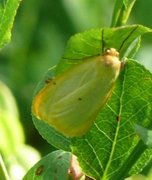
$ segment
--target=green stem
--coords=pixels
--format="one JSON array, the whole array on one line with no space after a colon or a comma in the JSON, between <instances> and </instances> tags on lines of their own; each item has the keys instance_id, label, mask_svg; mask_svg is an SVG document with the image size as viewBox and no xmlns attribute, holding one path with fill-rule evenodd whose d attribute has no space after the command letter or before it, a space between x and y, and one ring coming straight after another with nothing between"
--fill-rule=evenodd
<instances>
[{"instance_id":1,"label":"green stem","mask_svg":"<svg viewBox=\"0 0 152 180\"><path fill-rule=\"evenodd\" d=\"M115 27L124 25L126 24L132 9L136 1L137 0L126 0L124 3L124 0L116 0L114 9L112 19L111 27Z\"/></svg>"},{"instance_id":2,"label":"green stem","mask_svg":"<svg viewBox=\"0 0 152 180\"><path fill-rule=\"evenodd\" d=\"M0 177L4 180L9 180L9 177L5 166L1 155L0 156Z\"/></svg>"},{"instance_id":3,"label":"green stem","mask_svg":"<svg viewBox=\"0 0 152 180\"><path fill-rule=\"evenodd\" d=\"M124 180L128 174L128 173L133 166L140 157L144 151L145 151L147 147L143 142L144 141L140 140L136 147L135 147L133 151L128 158L124 164L120 169L119 172L115 178L115 179Z\"/></svg>"}]
</instances>

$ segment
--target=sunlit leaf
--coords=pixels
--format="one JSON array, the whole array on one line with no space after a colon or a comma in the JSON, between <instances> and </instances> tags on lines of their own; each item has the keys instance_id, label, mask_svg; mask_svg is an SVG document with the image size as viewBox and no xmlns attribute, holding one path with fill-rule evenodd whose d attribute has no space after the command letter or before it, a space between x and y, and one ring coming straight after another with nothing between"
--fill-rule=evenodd
<instances>
[{"instance_id":1,"label":"sunlit leaf","mask_svg":"<svg viewBox=\"0 0 152 180\"><path fill-rule=\"evenodd\" d=\"M1 0L0 3L0 47L1 47L7 43L10 39L11 35L11 31L15 15L16 15L16 12L19 5L20 0Z\"/></svg>"},{"instance_id":2,"label":"sunlit leaf","mask_svg":"<svg viewBox=\"0 0 152 180\"><path fill-rule=\"evenodd\" d=\"M9 88L2 82L0 80L0 150L6 158L13 150L15 150L16 149L18 145L24 143L24 135L22 127L19 120L19 116L17 106L14 97L11 92Z\"/></svg>"}]
</instances>

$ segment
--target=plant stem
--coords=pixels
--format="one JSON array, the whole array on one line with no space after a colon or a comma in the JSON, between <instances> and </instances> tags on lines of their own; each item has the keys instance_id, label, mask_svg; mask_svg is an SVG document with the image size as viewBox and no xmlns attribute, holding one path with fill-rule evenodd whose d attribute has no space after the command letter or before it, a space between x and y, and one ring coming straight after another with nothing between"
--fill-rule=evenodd
<instances>
[{"instance_id":1,"label":"plant stem","mask_svg":"<svg viewBox=\"0 0 152 180\"><path fill-rule=\"evenodd\" d=\"M146 149L148 147L142 142L144 141L140 140L136 147L135 147L133 151L128 158L124 164L120 169L119 172L115 178L115 179L124 180L126 177L128 173L133 166L142 154Z\"/></svg>"},{"instance_id":2,"label":"plant stem","mask_svg":"<svg viewBox=\"0 0 152 180\"><path fill-rule=\"evenodd\" d=\"M9 177L5 166L1 155L0 156L0 177L4 180L9 180Z\"/></svg>"},{"instance_id":3,"label":"plant stem","mask_svg":"<svg viewBox=\"0 0 152 180\"><path fill-rule=\"evenodd\" d=\"M128 19L132 9L136 1L137 0L126 0L124 3L124 0L116 0L114 9L112 19L111 27L115 27L125 25Z\"/></svg>"}]
</instances>

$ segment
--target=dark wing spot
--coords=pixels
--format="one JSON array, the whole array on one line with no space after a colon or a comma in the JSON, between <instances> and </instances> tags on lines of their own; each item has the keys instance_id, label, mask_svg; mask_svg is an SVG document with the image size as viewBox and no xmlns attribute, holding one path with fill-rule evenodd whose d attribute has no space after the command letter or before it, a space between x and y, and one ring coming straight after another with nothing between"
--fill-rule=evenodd
<instances>
[{"instance_id":1,"label":"dark wing spot","mask_svg":"<svg viewBox=\"0 0 152 180\"><path fill-rule=\"evenodd\" d=\"M57 82L53 81L53 85L56 85L56 83Z\"/></svg>"},{"instance_id":2,"label":"dark wing spot","mask_svg":"<svg viewBox=\"0 0 152 180\"><path fill-rule=\"evenodd\" d=\"M46 79L45 82L47 84L49 84L52 80L52 78L48 78L50 79Z\"/></svg>"},{"instance_id":3,"label":"dark wing spot","mask_svg":"<svg viewBox=\"0 0 152 180\"><path fill-rule=\"evenodd\" d=\"M80 101L83 99L80 97L77 99Z\"/></svg>"},{"instance_id":4,"label":"dark wing spot","mask_svg":"<svg viewBox=\"0 0 152 180\"><path fill-rule=\"evenodd\" d=\"M51 84L56 85L55 78L47 78L45 81L46 84L53 83Z\"/></svg>"}]
</instances>

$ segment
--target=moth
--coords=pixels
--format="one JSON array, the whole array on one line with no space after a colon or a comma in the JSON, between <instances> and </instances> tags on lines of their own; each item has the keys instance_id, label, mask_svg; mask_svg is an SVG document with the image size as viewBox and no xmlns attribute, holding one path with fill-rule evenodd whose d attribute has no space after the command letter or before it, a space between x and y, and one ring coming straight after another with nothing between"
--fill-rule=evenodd
<instances>
[{"instance_id":1,"label":"moth","mask_svg":"<svg viewBox=\"0 0 152 180\"><path fill-rule=\"evenodd\" d=\"M59 132L69 137L80 136L86 133L90 128L99 113L104 105L105 105L111 94L121 69L121 62L119 59L119 53L114 48L110 48L105 51L102 55L92 57L84 60L80 63L72 67L60 74L55 77L51 80L38 92L33 101L32 107L32 111L36 118L44 121L53 127Z\"/></svg>"}]
</instances>

